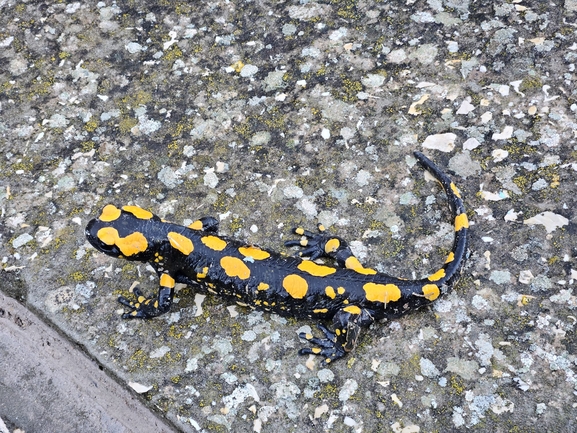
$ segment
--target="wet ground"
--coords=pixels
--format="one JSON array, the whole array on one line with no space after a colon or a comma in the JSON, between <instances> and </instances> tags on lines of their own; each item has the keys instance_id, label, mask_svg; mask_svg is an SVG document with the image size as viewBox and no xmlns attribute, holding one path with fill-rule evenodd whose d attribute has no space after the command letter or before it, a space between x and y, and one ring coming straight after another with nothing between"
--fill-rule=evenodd
<instances>
[{"instance_id":1,"label":"wet ground","mask_svg":"<svg viewBox=\"0 0 577 433\"><path fill-rule=\"evenodd\" d=\"M576 294L577 93L575 89L577 54L577 2L514 1L493 6L474 1L284 1L146 2L0 2L0 282L2 293L20 302L122 387L115 392L128 392L181 431L417 432L422 431L571 432L577 428ZM213 296L199 297L191 287L181 287L171 313L150 321L124 321L117 301L137 280L148 294L156 289L157 280L147 265L109 258L96 252L84 238L84 226L106 203L140 205L169 220L183 224L209 214L219 219L222 233L280 251L293 226L314 227L318 221L351 243L362 263L407 279L428 275L443 263L452 244L453 230L445 196L415 163L412 151L421 150L452 176L462 193L471 223L470 258L455 290L426 309L371 327L349 357L324 368L316 359L298 356L300 331L315 329L315 324L232 306ZM37 431L53 413L44 412L25 417L6 395L26 395L47 381L42 375L29 385L7 380L14 354L2 353L0 380L0 416L9 430ZM50 381L73 375L65 356ZM128 422L102 431L137 431ZM3 323L2 337L13 335Z\"/></svg>"}]
</instances>

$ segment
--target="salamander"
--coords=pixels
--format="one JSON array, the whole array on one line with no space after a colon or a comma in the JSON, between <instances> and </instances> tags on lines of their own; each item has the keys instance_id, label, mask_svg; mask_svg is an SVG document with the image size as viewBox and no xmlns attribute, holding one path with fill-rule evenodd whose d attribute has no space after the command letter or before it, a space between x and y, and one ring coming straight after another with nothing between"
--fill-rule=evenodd
<instances>
[{"instance_id":1,"label":"salamander","mask_svg":"<svg viewBox=\"0 0 577 433\"><path fill-rule=\"evenodd\" d=\"M120 295L118 301L127 309L122 318L152 318L165 313L171 308L176 282L191 285L201 292L211 292L243 305L297 318L318 319L322 338L305 332L299 335L311 345L299 350L299 354L321 355L323 364L341 358L356 347L362 329L381 319L397 317L431 303L453 286L466 259L469 223L459 191L449 177L420 152L414 152L417 161L438 180L446 193L452 214L455 232L453 247L442 267L427 277L415 280L397 278L362 265L344 239L327 233L321 224L317 233L297 227L293 232L301 238L284 242L287 247L300 247L300 253L293 256L282 254L218 234L218 221L212 217L204 217L187 226L167 222L145 209L131 205L119 208L111 204L105 206L98 217L88 223L85 230L86 238L97 250L113 257L149 263L155 270L160 280L157 295L146 297L139 288L134 288L132 300ZM324 325L328 321L332 321L332 328ZM322 257L327 263L317 263Z\"/></svg>"}]
</instances>

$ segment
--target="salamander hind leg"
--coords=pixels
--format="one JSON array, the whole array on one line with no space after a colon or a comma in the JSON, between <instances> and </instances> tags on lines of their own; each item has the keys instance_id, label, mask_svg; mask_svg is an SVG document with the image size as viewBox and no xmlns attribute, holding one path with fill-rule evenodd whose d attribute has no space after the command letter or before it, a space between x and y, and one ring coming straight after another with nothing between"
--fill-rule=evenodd
<instances>
[{"instance_id":1,"label":"salamander hind leg","mask_svg":"<svg viewBox=\"0 0 577 433\"><path fill-rule=\"evenodd\" d=\"M373 316L366 310L353 305L344 308L338 311L333 318L333 332L322 324L318 324L318 328L323 332L325 338L314 337L312 334L304 333L299 334L300 337L306 340L314 346L298 350L300 355L314 354L323 357L322 364L325 365L345 356L349 352L355 348L362 328L367 327L374 321Z\"/></svg>"}]
</instances>

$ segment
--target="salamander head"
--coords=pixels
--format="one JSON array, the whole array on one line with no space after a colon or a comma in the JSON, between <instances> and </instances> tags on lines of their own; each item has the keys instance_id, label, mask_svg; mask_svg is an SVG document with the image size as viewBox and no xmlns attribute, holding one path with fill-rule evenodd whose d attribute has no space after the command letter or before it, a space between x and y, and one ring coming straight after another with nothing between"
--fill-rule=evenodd
<instances>
[{"instance_id":1,"label":"salamander head","mask_svg":"<svg viewBox=\"0 0 577 433\"><path fill-rule=\"evenodd\" d=\"M137 206L125 206L120 209L110 204L104 207L100 215L88 223L85 229L86 238L97 250L114 257L122 257L130 260L147 261L152 255L155 250L154 236L150 236L146 233L154 231L154 222L160 222L160 218Z\"/></svg>"}]
</instances>

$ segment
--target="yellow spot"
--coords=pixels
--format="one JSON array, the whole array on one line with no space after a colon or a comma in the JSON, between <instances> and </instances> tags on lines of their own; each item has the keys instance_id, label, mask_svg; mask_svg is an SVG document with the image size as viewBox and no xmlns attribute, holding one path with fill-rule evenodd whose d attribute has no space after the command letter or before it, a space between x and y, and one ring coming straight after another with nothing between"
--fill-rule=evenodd
<instances>
[{"instance_id":1,"label":"yellow spot","mask_svg":"<svg viewBox=\"0 0 577 433\"><path fill-rule=\"evenodd\" d=\"M454 194L459 198L461 198L460 192L454 183L451 182L450 187Z\"/></svg>"},{"instance_id":2,"label":"yellow spot","mask_svg":"<svg viewBox=\"0 0 577 433\"><path fill-rule=\"evenodd\" d=\"M440 296L440 291L438 286L434 284L427 284L422 287L423 294L426 299L430 301L434 301L436 299Z\"/></svg>"},{"instance_id":3,"label":"yellow spot","mask_svg":"<svg viewBox=\"0 0 577 433\"><path fill-rule=\"evenodd\" d=\"M312 334L308 333L306 334L305 335L305 339L310 340L314 338Z\"/></svg>"},{"instance_id":4,"label":"yellow spot","mask_svg":"<svg viewBox=\"0 0 577 433\"><path fill-rule=\"evenodd\" d=\"M455 231L459 231L463 228L468 228L469 224L468 219L465 213L462 213L456 217L455 220Z\"/></svg>"},{"instance_id":5,"label":"yellow spot","mask_svg":"<svg viewBox=\"0 0 577 433\"><path fill-rule=\"evenodd\" d=\"M242 61L239 60L237 61L230 66L238 73L242 70L245 65Z\"/></svg>"},{"instance_id":6,"label":"yellow spot","mask_svg":"<svg viewBox=\"0 0 577 433\"><path fill-rule=\"evenodd\" d=\"M128 257L144 251L148 248L148 244L147 240L141 232L135 232L125 237L117 239L116 242L117 247L119 248L123 255Z\"/></svg>"},{"instance_id":7,"label":"yellow spot","mask_svg":"<svg viewBox=\"0 0 577 433\"><path fill-rule=\"evenodd\" d=\"M300 235L302 236L304 233L304 229L301 227L299 227L294 230L295 234Z\"/></svg>"},{"instance_id":8,"label":"yellow spot","mask_svg":"<svg viewBox=\"0 0 577 433\"><path fill-rule=\"evenodd\" d=\"M346 307L342 310L344 311L352 314L356 314L357 315L361 313L361 309L357 306L353 305Z\"/></svg>"},{"instance_id":9,"label":"yellow spot","mask_svg":"<svg viewBox=\"0 0 577 433\"><path fill-rule=\"evenodd\" d=\"M203 229L203 225L202 221L198 220L196 220L187 227L190 228L194 230L201 230Z\"/></svg>"},{"instance_id":10,"label":"yellow spot","mask_svg":"<svg viewBox=\"0 0 577 433\"><path fill-rule=\"evenodd\" d=\"M380 284L371 282L366 284L362 287L364 288L367 300L374 302L378 302L387 303L396 301L401 298L401 292L399 287L394 284Z\"/></svg>"},{"instance_id":11,"label":"yellow spot","mask_svg":"<svg viewBox=\"0 0 577 433\"><path fill-rule=\"evenodd\" d=\"M259 248L257 247L249 246L247 247L241 247L240 246L239 251L243 256L252 258L255 260L263 260L269 257L270 257L270 253Z\"/></svg>"},{"instance_id":12,"label":"yellow spot","mask_svg":"<svg viewBox=\"0 0 577 433\"><path fill-rule=\"evenodd\" d=\"M283 287L293 298L298 299L302 299L306 294L308 290L308 284L305 279L298 275L290 274L284 278L282 283Z\"/></svg>"},{"instance_id":13,"label":"yellow spot","mask_svg":"<svg viewBox=\"0 0 577 433\"><path fill-rule=\"evenodd\" d=\"M445 276L445 269L442 268L437 271L437 272L433 274L426 278L430 281L437 281L441 279Z\"/></svg>"},{"instance_id":14,"label":"yellow spot","mask_svg":"<svg viewBox=\"0 0 577 433\"><path fill-rule=\"evenodd\" d=\"M445 262L446 263L452 262L454 259L454 253L452 252L450 252Z\"/></svg>"},{"instance_id":15,"label":"yellow spot","mask_svg":"<svg viewBox=\"0 0 577 433\"><path fill-rule=\"evenodd\" d=\"M100 216L99 217L100 220L106 222L114 221L115 220L121 215L121 211L113 205L108 204L104 207Z\"/></svg>"},{"instance_id":16,"label":"yellow spot","mask_svg":"<svg viewBox=\"0 0 577 433\"><path fill-rule=\"evenodd\" d=\"M111 227L106 227L101 229L97 232L97 236L105 245L115 245L119 248L123 255L128 257L140 252L144 252L148 247L148 243L145 237L141 233L137 232L131 234L124 238L120 238L117 230Z\"/></svg>"},{"instance_id":17,"label":"yellow spot","mask_svg":"<svg viewBox=\"0 0 577 433\"><path fill-rule=\"evenodd\" d=\"M314 308L313 313L327 313L328 311L328 309L327 308L324 308L320 309L315 309Z\"/></svg>"},{"instance_id":18,"label":"yellow spot","mask_svg":"<svg viewBox=\"0 0 577 433\"><path fill-rule=\"evenodd\" d=\"M324 232L326 229L324 225L323 224L319 224L318 226L318 230L321 232Z\"/></svg>"},{"instance_id":19,"label":"yellow spot","mask_svg":"<svg viewBox=\"0 0 577 433\"><path fill-rule=\"evenodd\" d=\"M202 243L208 247L209 248L216 251L221 251L226 247L227 243L223 240L218 237L214 236L205 236L201 238Z\"/></svg>"},{"instance_id":20,"label":"yellow spot","mask_svg":"<svg viewBox=\"0 0 577 433\"><path fill-rule=\"evenodd\" d=\"M329 254L329 253L337 251L340 245L340 240L336 238L332 238L326 242L325 247L325 253Z\"/></svg>"},{"instance_id":21,"label":"yellow spot","mask_svg":"<svg viewBox=\"0 0 577 433\"><path fill-rule=\"evenodd\" d=\"M230 277L237 277L243 280L248 279L250 275L250 270L244 262L240 259L235 257L226 256L220 259L220 263L226 274Z\"/></svg>"},{"instance_id":22,"label":"yellow spot","mask_svg":"<svg viewBox=\"0 0 577 433\"><path fill-rule=\"evenodd\" d=\"M357 258L353 256L349 256L346 260L345 263L345 267L348 269L354 270L358 273L368 275L373 275L377 273L377 271L369 268L364 268Z\"/></svg>"},{"instance_id":23,"label":"yellow spot","mask_svg":"<svg viewBox=\"0 0 577 433\"><path fill-rule=\"evenodd\" d=\"M257 286L257 290L262 291L268 290L270 287L269 285L263 282L262 282Z\"/></svg>"},{"instance_id":24,"label":"yellow spot","mask_svg":"<svg viewBox=\"0 0 577 433\"><path fill-rule=\"evenodd\" d=\"M311 350L313 354L319 354L321 351L321 349L317 347L313 347Z\"/></svg>"},{"instance_id":25,"label":"yellow spot","mask_svg":"<svg viewBox=\"0 0 577 433\"><path fill-rule=\"evenodd\" d=\"M163 287L173 288L175 285L175 280L170 275L166 274L162 274L160 278L160 285Z\"/></svg>"},{"instance_id":26,"label":"yellow spot","mask_svg":"<svg viewBox=\"0 0 577 433\"><path fill-rule=\"evenodd\" d=\"M325 293L329 298L333 299L337 296L336 295L334 288L330 286L327 286L325 289Z\"/></svg>"},{"instance_id":27,"label":"yellow spot","mask_svg":"<svg viewBox=\"0 0 577 433\"><path fill-rule=\"evenodd\" d=\"M206 278L206 277L208 273L209 268L208 267L204 267L201 273L197 273L197 278L200 279Z\"/></svg>"},{"instance_id":28,"label":"yellow spot","mask_svg":"<svg viewBox=\"0 0 577 433\"><path fill-rule=\"evenodd\" d=\"M152 218L153 214L152 213L137 206L123 206L122 209L123 210L132 214L136 217L140 219L147 220Z\"/></svg>"},{"instance_id":29,"label":"yellow spot","mask_svg":"<svg viewBox=\"0 0 577 433\"><path fill-rule=\"evenodd\" d=\"M309 260L304 260L296 267L300 270L314 276L324 277L325 276L330 275L336 272L336 269L331 267L319 265Z\"/></svg>"},{"instance_id":30,"label":"yellow spot","mask_svg":"<svg viewBox=\"0 0 577 433\"><path fill-rule=\"evenodd\" d=\"M335 329L335 334L338 336L342 335L341 334L341 330L338 328Z\"/></svg>"},{"instance_id":31,"label":"yellow spot","mask_svg":"<svg viewBox=\"0 0 577 433\"><path fill-rule=\"evenodd\" d=\"M105 227L99 230L98 229L97 235L98 239L102 241L104 244L109 245L114 245L119 238L118 231L115 229L111 227Z\"/></svg>"},{"instance_id":32,"label":"yellow spot","mask_svg":"<svg viewBox=\"0 0 577 433\"><path fill-rule=\"evenodd\" d=\"M167 236L170 242L171 246L179 251L185 255L189 255L194 249L192 241L188 238L176 232L169 232Z\"/></svg>"},{"instance_id":33,"label":"yellow spot","mask_svg":"<svg viewBox=\"0 0 577 433\"><path fill-rule=\"evenodd\" d=\"M343 295L345 293L345 289L343 287L339 287L337 288L337 292L339 295Z\"/></svg>"}]
</instances>

